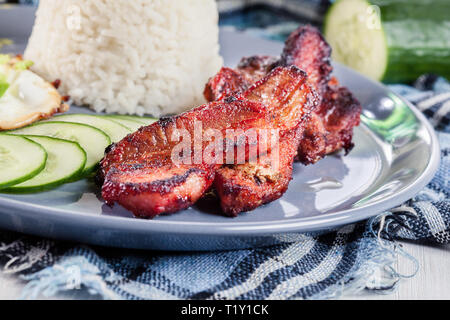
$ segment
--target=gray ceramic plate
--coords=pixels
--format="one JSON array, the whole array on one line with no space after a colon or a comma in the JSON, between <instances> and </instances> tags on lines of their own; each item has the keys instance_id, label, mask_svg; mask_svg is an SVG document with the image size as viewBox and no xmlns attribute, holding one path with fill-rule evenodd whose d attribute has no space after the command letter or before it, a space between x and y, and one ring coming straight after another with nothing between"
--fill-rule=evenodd
<instances>
[{"instance_id":1,"label":"gray ceramic plate","mask_svg":"<svg viewBox=\"0 0 450 320\"><path fill-rule=\"evenodd\" d=\"M46 193L16 196L0 195L0 227L29 234L101 245L145 249L170 250L214 250L237 249L276 244L282 241L295 241L307 232L321 232L371 217L400 204L412 197L430 181L437 169L439 161L439 149L437 140L432 128L419 111L384 87L340 65L336 65L336 75L344 85L351 89L364 106L363 125L356 129L354 140L356 147L348 156L336 155L330 156L313 166L295 165L294 178L287 193L279 200L233 219L221 216L216 202L205 202L178 214L157 218L151 221L134 219L129 212L117 206L113 208L106 206L98 196L98 190L92 181L80 181ZM227 65L234 66L242 56L254 54L277 54L281 52L282 44L222 29L221 35L222 51ZM18 51L26 41L23 37L28 30L21 30L21 34L15 34L10 24L2 26L3 19L0 11L0 38L7 32L16 40ZM88 112L84 109L74 107L71 112Z\"/></svg>"}]
</instances>

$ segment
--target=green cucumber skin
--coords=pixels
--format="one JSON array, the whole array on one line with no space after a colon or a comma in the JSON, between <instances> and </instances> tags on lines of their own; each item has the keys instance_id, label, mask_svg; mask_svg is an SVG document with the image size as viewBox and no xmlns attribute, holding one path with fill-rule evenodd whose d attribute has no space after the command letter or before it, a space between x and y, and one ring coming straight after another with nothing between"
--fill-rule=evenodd
<instances>
[{"instance_id":1,"label":"green cucumber skin","mask_svg":"<svg viewBox=\"0 0 450 320\"><path fill-rule=\"evenodd\" d=\"M21 135L19 136L28 135L32 135L30 134L24 133L20 133L21 130L25 130L28 128L36 127L41 125L48 124L72 125L88 127L94 130L102 135L108 143L109 146L112 142L108 135L99 129L89 125L77 123L65 122L51 121L47 121L49 122L38 122L31 125L23 128L10 131L7 132L8 134L13 135ZM79 178L77 178L77 180L89 177L94 174L97 170L99 166L99 163L94 164L89 167L85 167ZM73 140L68 140L71 141Z\"/></svg>"},{"instance_id":2,"label":"green cucumber skin","mask_svg":"<svg viewBox=\"0 0 450 320\"><path fill-rule=\"evenodd\" d=\"M0 192L3 192L4 189L8 188L13 186L24 182L36 176L41 172L43 171L46 165L48 155L44 148L42 146L35 142L31 140L24 137L20 137L24 139L25 139L34 144L40 147L45 153L45 161L33 172L28 175L24 176L12 181L0 185ZM9 134L4 134L7 135Z\"/></svg>"},{"instance_id":3,"label":"green cucumber skin","mask_svg":"<svg viewBox=\"0 0 450 320\"><path fill-rule=\"evenodd\" d=\"M383 77L376 79L385 83L410 83L414 81L420 76L427 73L433 73L450 79L450 0L360 0L370 5L378 6L381 19L381 27L386 39L387 55L387 63ZM328 21L335 18L332 10L345 0L337 0L330 8L326 14L323 30L327 30Z\"/></svg>"},{"instance_id":4,"label":"green cucumber skin","mask_svg":"<svg viewBox=\"0 0 450 320\"><path fill-rule=\"evenodd\" d=\"M446 0L369 0L370 4L378 6L380 9L381 16L383 21L394 21L410 19L415 20L431 20L435 22L440 21L448 21L450 16L450 1Z\"/></svg>"},{"instance_id":5,"label":"green cucumber skin","mask_svg":"<svg viewBox=\"0 0 450 320\"><path fill-rule=\"evenodd\" d=\"M0 191L3 193L18 194L26 194L43 192L48 191L55 188L67 183L72 182L79 180L84 169L87 157L86 153L84 150L78 143L66 140L56 138L52 138L44 136L35 136L32 135L28 136L21 136L29 139L35 137L41 137L56 140L62 141L76 145L80 151L84 154L84 162L80 166L77 171L73 172L71 175L57 181L44 185L32 187L23 187L13 186Z\"/></svg>"},{"instance_id":6,"label":"green cucumber skin","mask_svg":"<svg viewBox=\"0 0 450 320\"><path fill-rule=\"evenodd\" d=\"M404 20L400 21L383 22L383 26L386 36L388 48L388 65L382 80L387 83L404 82L411 82L417 79L421 75L427 73L433 73L445 77L450 78L450 21L437 22L424 20Z\"/></svg>"},{"instance_id":7,"label":"green cucumber skin","mask_svg":"<svg viewBox=\"0 0 450 320\"><path fill-rule=\"evenodd\" d=\"M127 134L132 132L129 128L122 124L112 120L106 117L88 114L66 114L62 115L56 116L46 122L70 122L83 124L91 126L103 131L109 136L112 142L117 142L121 140ZM88 119L92 120L95 122L98 118L102 121L107 121L107 123L112 123L116 126L116 130L118 126L121 130L121 133L118 137L115 131L111 131L111 127L102 127L102 124L97 124L90 121L85 121Z\"/></svg>"},{"instance_id":8,"label":"green cucumber skin","mask_svg":"<svg viewBox=\"0 0 450 320\"><path fill-rule=\"evenodd\" d=\"M415 81L419 76L428 73L433 73L450 79L450 0L370 0L369 3L379 7L383 29L387 40L388 54L388 64L382 81L386 83L409 82Z\"/></svg>"}]
</instances>

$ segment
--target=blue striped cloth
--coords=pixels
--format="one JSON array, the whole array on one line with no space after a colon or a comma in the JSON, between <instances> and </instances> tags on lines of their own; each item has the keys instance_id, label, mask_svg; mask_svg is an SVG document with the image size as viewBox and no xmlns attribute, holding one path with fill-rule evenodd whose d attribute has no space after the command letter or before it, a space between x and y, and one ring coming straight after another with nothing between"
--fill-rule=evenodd
<instances>
[{"instance_id":1,"label":"blue striped cloth","mask_svg":"<svg viewBox=\"0 0 450 320\"><path fill-rule=\"evenodd\" d=\"M450 146L450 85L444 79L428 76L418 80L414 86L394 85L392 89L414 103L425 113L437 130L442 149L440 169L431 183L413 199L402 206L368 221L344 227L332 233L320 236L303 235L296 243L288 243L268 248L236 251L207 253L161 253L101 248L47 240L4 231L0 232L0 262L3 272L21 277L27 283L22 298L50 297L60 292L82 290L99 298L112 299L315 299L336 297L345 292L361 290L365 288L384 292L395 287L402 276L394 270L393 265L398 254L406 254L397 243L397 238L436 244L450 243L450 202L449 198ZM261 26L258 16L265 16L268 12L251 15L252 22L239 16L225 15L221 23L247 29L254 24ZM273 38L282 38L294 26L290 22L267 26L264 32L259 29L249 29ZM380 270L387 273L380 278Z\"/></svg>"},{"instance_id":2,"label":"blue striped cloth","mask_svg":"<svg viewBox=\"0 0 450 320\"><path fill-rule=\"evenodd\" d=\"M295 298L312 299L337 297L344 291L356 291L366 288L381 291L393 288L401 277L392 267L397 254L404 254L394 239L406 239L437 244L450 243L450 202L449 198L450 146L450 114L442 112L450 106L450 85L442 78L425 88L417 89L412 87L395 85L392 89L412 101L428 115L437 128L442 150L442 159L440 169L431 183L413 199L402 206L368 221L345 227L335 232L317 237L305 235L300 241L267 248L226 252L204 253L160 253L100 248L57 242L4 232L0 232L0 262L5 273L16 274L28 282L23 297L35 298L41 295L52 296L58 292L76 289L83 289L102 298L119 299L291 299ZM388 281L380 282L378 275L380 270L389 270L385 277Z\"/></svg>"},{"instance_id":3,"label":"blue striped cloth","mask_svg":"<svg viewBox=\"0 0 450 320\"><path fill-rule=\"evenodd\" d=\"M393 287L401 276L387 266L392 266L397 254L402 253L393 239L405 239L442 244L450 243L450 204L449 197L450 147L450 116L448 111L450 104L450 85L441 78L425 87L419 82L420 89L396 84L391 88L416 104L427 115L437 128L442 150L441 167L432 182L413 199L398 208L369 221L343 228L335 232L318 237L305 235L301 241L268 248L214 253L158 253L99 248L57 242L4 232L0 232L0 261L4 272L18 275L28 282L23 297L35 298L42 294L49 297L61 291L83 289L102 298L125 299L282 299L301 298L308 299L336 297L344 290L359 290L365 288L386 290ZM389 283L380 283L376 276L381 269L390 271L388 275ZM379 227L381 237L377 237Z\"/></svg>"}]
</instances>

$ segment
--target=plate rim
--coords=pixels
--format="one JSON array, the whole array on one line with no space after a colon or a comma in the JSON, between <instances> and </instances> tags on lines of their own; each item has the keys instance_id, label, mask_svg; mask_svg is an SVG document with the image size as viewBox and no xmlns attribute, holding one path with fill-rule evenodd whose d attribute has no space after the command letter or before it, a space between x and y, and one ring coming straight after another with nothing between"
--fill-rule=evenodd
<instances>
[{"instance_id":1,"label":"plate rim","mask_svg":"<svg viewBox=\"0 0 450 320\"><path fill-rule=\"evenodd\" d=\"M144 220L126 217L106 215L95 215L41 205L5 198L0 193L0 227L6 226L1 217L9 215L9 211L17 213L19 220L39 217L40 221L60 227L95 228L124 232L144 232L153 235L176 235L222 237L234 236L247 237L291 233L302 233L334 229L340 226L368 219L396 206L412 198L430 182L439 168L440 160L440 151L438 139L435 131L428 119L411 103L382 84L367 77L341 64L333 62L334 65L351 75L363 78L372 86L394 95L407 105L427 131L430 142L430 158L426 167L416 180L402 188L400 192L386 196L363 207L347 209L332 213L327 213L310 217L299 217L282 220L280 219L268 221L248 222L243 222L232 219L226 222L197 222L158 220ZM69 239L83 242L86 237L72 235ZM245 32L231 31L221 28L221 32L251 35ZM21 231L21 223L13 223L11 230ZM27 229L27 233L42 235L42 229L32 230ZM258 37L258 40L272 42L279 45L279 42Z\"/></svg>"},{"instance_id":2,"label":"plate rim","mask_svg":"<svg viewBox=\"0 0 450 320\"><path fill-rule=\"evenodd\" d=\"M63 219L62 223L66 225L76 225L81 228L107 228L117 230L133 232L145 231L155 234L173 234L213 236L241 236L270 235L284 233L302 233L330 229L368 219L394 207L412 198L430 182L439 168L440 160L440 153L439 142L435 131L428 119L411 103L381 83L374 81L355 71L341 64L334 62L336 66L365 79L373 85L396 96L411 109L421 124L423 124L430 138L430 159L425 169L415 181L403 188L400 192L386 196L363 207L353 208L311 217L301 217L284 220L249 222L237 222L233 219L228 222L196 222L156 220L144 220L126 217L95 215L60 209L5 198L0 195L0 217L5 214L4 210L20 210L22 218L26 218L27 214L40 214L40 219L54 222Z\"/></svg>"}]
</instances>

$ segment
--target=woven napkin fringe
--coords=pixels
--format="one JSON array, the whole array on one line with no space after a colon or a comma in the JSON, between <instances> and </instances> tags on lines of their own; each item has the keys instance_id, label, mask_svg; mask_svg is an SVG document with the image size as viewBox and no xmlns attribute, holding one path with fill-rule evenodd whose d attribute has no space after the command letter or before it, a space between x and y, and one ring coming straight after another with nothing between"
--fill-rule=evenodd
<instances>
[{"instance_id":1,"label":"woven napkin fringe","mask_svg":"<svg viewBox=\"0 0 450 320\"><path fill-rule=\"evenodd\" d=\"M52 266L35 273L21 276L22 279L28 282L23 291L20 299L36 299L42 296L49 298L54 296L58 293L75 290L79 290L83 287L92 295L98 295L105 299L120 299L117 295L109 289L102 277L98 268L87 260L85 256L75 256L62 258L60 262Z\"/></svg>"},{"instance_id":2,"label":"woven napkin fringe","mask_svg":"<svg viewBox=\"0 0 450 320\"><path fill-rule=\"evenodd\" d=\"M88 247L80 247L70 250L56 263L39 271L21 276L23 280L28 282L22 294L22 299L35 299L42 296L51 297L59 293L68 292L79 289L84 289L92 295L96 295L104 299L120 299L129 298L124 295L123 285L127 280L113 270L109 264ZM400 246L389 240L382 237L385 218L393 214L389 213L378 216L367 223L362 236L357 241L358 254L352 267L339 281L332 285L324 285L323 290L315 294L291 295L292 299L336 299L343 295L356 294L362 290L367 289L375 290L380 293L389 293L395 289L401 278L410 276L401 275L392 267L400 254L415 260L403 251ZM277 295L269 296L268 299L279 299L290 292L296 292L308 286L296 287L291 285ZM147 292L146 299L160 299L165 298L156 287L153 293ZM346 226L347 230L348 234L354 231L352 226ZM167 294L166 299L182 298ZM142 283L143 290L148 289L148 283ZM211 299L220 298L212 294Z\"/></svg>"},{"instance_id":3,"label":"woven napkin fringe","mask_svg":"<svg viewBox=\"0 0 450 320\"><path fill-rule=\"evenodd\" d=\"M360 248L361 254L351 271L349 271L347 276L339 283L330 287L317 295L310 297L317 300L328 299L338 299L344 296L356 295L364 290L370 290L380 294L389 294L395 291L399 284L401 279L406 279L414 277L418 272L420 267L418 261L403 249L401 244L396 243L389 237L384 237L385 225L386 219L396 215L392 212L388 212L379 215L369 220L367 224L367 230L364 237L370 239L363 244ZM394 266L400 255L409 260L415 265L414 272L409 275L399 273Z\"/></svg>"}]
</instances>

